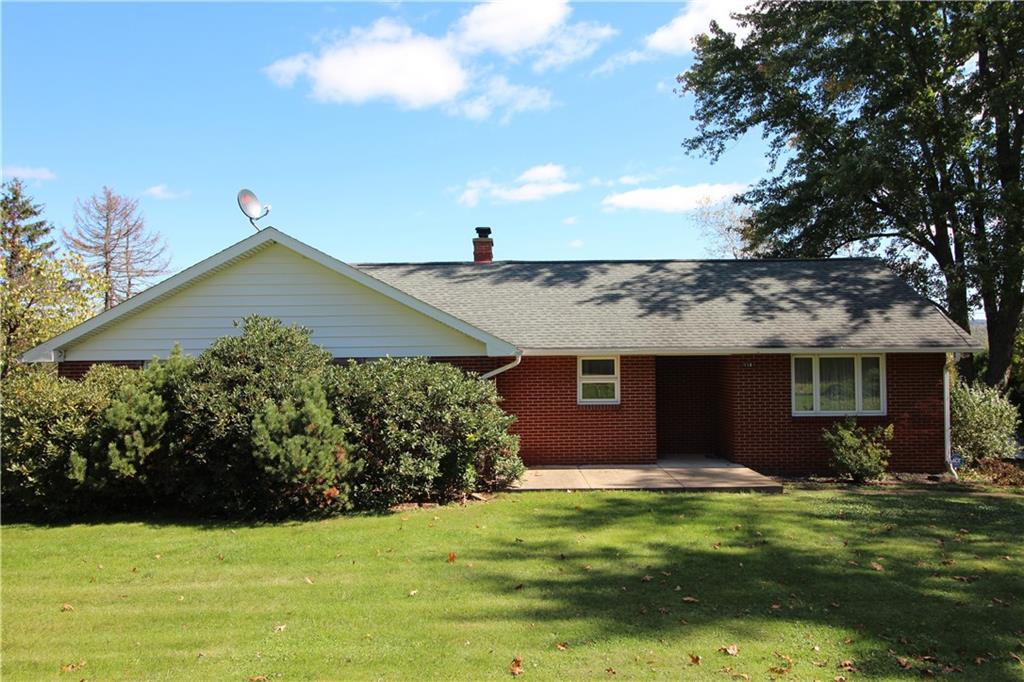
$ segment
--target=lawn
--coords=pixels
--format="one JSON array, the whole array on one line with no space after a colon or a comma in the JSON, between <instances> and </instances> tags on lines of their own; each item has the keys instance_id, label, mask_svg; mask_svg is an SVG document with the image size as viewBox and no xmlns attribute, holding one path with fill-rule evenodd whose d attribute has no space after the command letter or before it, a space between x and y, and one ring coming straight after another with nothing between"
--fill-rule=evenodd
<instances>
[{"instance_id":1,"label":"lawn","mask_svg":"<svg viewBox=\"0 0 1024 682\"><path fill-rule=\"evenodd\" d=\"M514 658L521 657L522 679L667 677L677 679L914 679L924 670L986 680L1024 679L1024 555L1021 533L1024 497L967 496L942 492L867 495L840 491L799 491L782 495L599 492L508 494L484 503L279 525L211 525L131 522L46 527L15 524L2 528L2 676L4 680L155 679L507 679ZM738 656L718 651L735 643Z\"/></svg>"}]
</instances>

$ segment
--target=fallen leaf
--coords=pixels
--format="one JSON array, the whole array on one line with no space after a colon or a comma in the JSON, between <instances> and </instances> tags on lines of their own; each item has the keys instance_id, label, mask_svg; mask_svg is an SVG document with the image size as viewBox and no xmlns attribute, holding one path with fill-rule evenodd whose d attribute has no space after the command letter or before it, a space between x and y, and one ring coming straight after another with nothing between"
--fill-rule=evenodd
<instances>
[{"instance_id":1,"label":"fallen leaf","mask_svg":"<svg viewBox=\"0 0 1024 682\"><path fill-rule=\"evenodd\" d=\"M726 654L730 656L739 656L739 650L738 645L734 644L719 647L718 651Z\"/></svg>"},{"instance_id":2,"label":"fallen leaf","mask_svg":"<svg viewBox=\"0 0 1024 682\"><path fill-rule=\"evenodd\" d=\"M314 580L309 576L305 576L304 579L306 583L311 585L314 584Z\"/></svg>"},{"instance_id":3,"label":"fallen leaf","mask_svg":"<svg viewBox=\"0 0 1024 682\"><path fill-rule=\"evenodd\" d=\"M990 600L995 604L1001 606L1009 606L1008 602L996 597L994 597Z\"/></svg>"},{"instance_id":4,"label":"fallen leaf","mask_svg":"<svg viewBox=\"0 0 1024 682\"><path fill-rule=\"evenodd\" d=\"M698 598L691 596L686 596L682 598L682 601L686 603L699 603L700 600Z\"/></svg>"},{"instance_id":5,"label":"fallen leaf","mask_svg":"<svg viewBox=\"0 0 1024 682\"><path fill-rule=\"evenodd\" d=\"M413 597L418 594L418 590L414 590L411 590L408 594L409 597Z\"/></svg>"},{"instance_id":6,"label":"fallen leaf","mask_svg":"<svg viewBox=\"0 0 1024 682\"><path fill-rule=\"evenodd\" d=\"M448 555L447 559L448 563L454 563L456 560L456 553L454 552L449 552Z\"/></svg>"},{"instance_id":7,"label":"fallen leaf","mask_svg":"<svg viewBox=\"0 0 1024 682\"><path fill-rule=\"evenodd\" d=\"M974 659L974 661L975 665L980 666L988 662L988 659L987 659L983 657L979 656Z\"/></svg>"},{"instance_id":8,"label":"fallen leaf","mask_svg":"<svg viewBox=\"0 0 1024 682\"><path fill-rule=\"evenodd\" d=\"M778 610L782 608L782 604L778 602L775 602L771 604L771 608L774 610Z\"/></svg>"},{"instance_id":9,"label":"fallen leaf","mask_svg":"<svg viewBox=\"0 0 1024 682\"><path fill-rule=\"evenodd\" d=\"M653 577L649 575L646 575L641 578L642 583L643 582L651 582L653 579Z\"/></svg>"},{"instance_id":10,"label":"fallen leaf","mask_svg":"<svg viewBox=\"0 0 1024 682\"><path fill-rule=\"evenodd\" d=\"M266 675L254 675L249 677L249 682L267 682L268 679Z\"/></svg>"},{"instance_id":11,"label":"fallen leaf","mask_svg":"<svg viewBox=\"0 0 1024 682\"><path fill-rule=\"evenodd\" d=\"M614 675L616 674L616 670L613 668L610 667L606 669L606 673L607 673L610 675Z\"/></svg>"},{"instance_id":12,"label":"fallen leaf","mask_svg":"<svg viewBox=\"0 0 1024 682\"><path fill-rule=\"evenodd\" d=\"M518 676L523 673L522 660L521 656L516 656L512 661L510 665L510 672L512 676Z\"/></svg>"},{"instance_id":13,"label":"fallen leaf","mask_svg":"<svg viewBox=\"0 0 1024 682\"><path fill-rule=\"evenodd\" d=\"M82 661L63 664L60 667L60 672L64 673L67 672L72 672L78 670L86 666L86 661L82 660Z\"/></svg>"},{"instance_id":14,"label":"fallen leaf","mask_svg":"<svg viewBox=\"0 0 1024 682\"><path fill-rule=\"evenodd\" d=\"M912 669L912 664L907 658L897 657L897 662L900 667L904 669Z\"/></svg>"},{"instance_id":15,"label":"fallen leaf","mask_svg":"<svg viewBox=\"0 0 1024 682\"><path fill-rule=\"evenodd\" d=\"M843 670L849 672L854 672L857 670L852 660L844 660L839 663L838 667Z\"/></svg>"},{"instance_id":16,"label":"fallen leaf","mask_svg":"<svg viewBox=\"0 0 1024 682\"><path fill-rule=\"evenodd\" d=\"M771 667L769 671L779 675L785 675L792 671L793 667L793 659L789 656L773 652L775 656L784 660L786 664L778 666Z\"/></svg>"},{"instance_id":17,"label":"fallen leaf","mask_svg":"<svg viewBox=\"0 0 1024 682\"><path fill-rule=\"evenodd\" d=\"M1011 652L1008 655L1018 663L1022 665L1024 665L1024 659L1019 655L1015 653Z\"/></svg>"},{"instance_id":18,"label":"fallen leaf","mask_svg":"<svg viewBox=\"0 0 1024 682\"><path fill-rule=\"evenodd\" d=\"M280 624L275 626L274 627L274 632L281 632L285 631L286 627L286 624Z\"/></svg>"},{"instance_id":19,"label":"fallen leaf","mask_svg":"<svg viewBox=\"0 0 1024 682\"><path fill-rule=\"evenodd\" d=\"M847 682L846 678L844 676L838 675L839 676L835 676L833 682Z\"/></svg>"},{"instance_id":20,"label":"fallen leaf","mask_svg":"<svg viewBox=\"0 0 1024 682\"><path fill-rule=\"evenodd\" d=\"M884 572L884 567L879 563L875 561L871 561L873 562L869 562L869 566L874 570L878 572Z\"/></svg>"},{"instance_id":21,"label":"fallen leaf","mask_svg":"<svg viewBox=\"0 0 1024 682\"><path fill-rule=\"evenodd\" d=\"M691 665L701 665L702 660L701 656L694 654L689 654L690 662Z\"/></svg>"},{"instance_id":22,"label":"fallen leaf","mask_svg":"<svg viewBox=\"0 0 1024 682\"><path fill-rule=\"evenodd\" d=\"M561 642L556 644L556 646L557 650L562 651L568 650L569 646L567 642Z\"/></svg>"},{"instance_id":23,"label":"fallen leaf","mask_svg":"<svg viewBox=\"0 0 1024 682\"><path fill-rule=\"evenodd\" d=\"M68 603L63 603L60 608L61 612L68 612L73 611L75 610L72 604Z\"/></svg>"},{"instance_id":24,"label":"fallen leaf","mask_svg":"<svg viewBox=\"0 0 1024 682\"><path fill-rule=\"evenodd\" d=\"M980 576L972 575L973 576L954 575L953 578L956 581L962 582L969 583L973 582L979 579Z\"/></svg>"}]
</instances>

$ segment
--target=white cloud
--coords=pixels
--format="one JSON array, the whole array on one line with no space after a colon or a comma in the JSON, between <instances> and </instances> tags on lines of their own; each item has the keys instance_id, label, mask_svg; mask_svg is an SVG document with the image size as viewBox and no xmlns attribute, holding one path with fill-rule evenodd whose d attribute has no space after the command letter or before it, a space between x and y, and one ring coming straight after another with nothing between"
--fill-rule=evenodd
<instances>
[{"instance_id":1,"label":"white cloud","mask_svg":"<svg viewBox=\"0 0 1024 682\"><path fill-rule=\"evenodd\" d=\"M564 218L562 222L567 225L574 225L578 223L578 216L569 216Z\"/></svg>"},{"instance_id":2,"label":"white cloud","mask_svg":"<svg viewBox=\"0 0 1024 682\"><path fill-rule=\"evenodd\" d=\"M159 184L143 190L142 194L160 200L169 200L182 198L188 195L187 191L183 192L173 191L165 184Z\"/></svg>"},{"instance_id":3,"label":"white cloud","mask_svg":"<svg viewBox=\"0 0 1024 682\"><path fill-rule=\"evenodd\" d=\"M645 48L654 52L677 55L684 55L692 50L693 40L697 35L708 32L710 22L715 21L726 31L736 33L741 40L748 32L742 28L730 17L730 13L741 12L750 0L691 0L684 10L671 21L644 38Z\"/></svg>"},{"instance_id":4,"label":"white cloud","mask_svg":"<svg viewBox=\"0 0 1024 682\"><path fill-rule=\"evenodd\" d=\"M557 33L546 47L542 49L539 56L533 64L534 71L541 73L553 68L560 68L588 58L594 54L603 42L615 35L617 31L610 26L587 22L582 22L566 26Z\"/></svg>"},{"instance_id":5,"label":"white cloud","mask_svg":"<svg viewBox=\"0 0 1024 682\"><path fill-rule=\"evenodd\" d=\"M12 166L3 166L2 171L2 176L7 179L18 178L25 180L29 180L44 181L56 179L57 174L48 168L42 167Z\"/></svg>"},{"instance_id":6,"label":"white cloud","mask_svg":"<svg viewBox=\"0 0 1024 682\"><path fill-rule=\"evenodd\" d=\"M651 59L653 57L648 53L637 50L628 50L630 51L621 52L611 56L593 71L594 74L607 74L619 70L620 68Z\"/></svg>"},{"instance_id":7,"label":"white cloud","mask_svg":"<svg viewBox=\"0 0 1024 682\"><path fill-rule=\"evenodd\" d=\"M581 184L566 180L566 171L562 166L555 164L542 164L530 168L520 174L514 182L504 184L496 183L487 178L471 180L467 183L457 199L458 203L471 207L476 206L484 196L493 200L508 202L522 202L537 201L550 197L581 190Z\"/></svg>"},{"instance_id":8,"label":"white cloud","mask_svg":"<svg viewBox=\"0 0 1024 682\"><path fill-rule=\"evenodd\" d=\"M618 183L626 185L637 185L649 180L653 179L653 176L647 175L624 175L618 178Z\"/></svg>"},{"instance_id":9,"label":"white cloud","mask_svg":"<svg viewBox=\"0 0 1024 682\"><path fill-rule=\"evenodd\" d=\"M693 46L693 40L697 35L708 32L710 23L715 20L725 31L735 33L741 42L748 34L749 30L740 26L730 17L731 13L742 12L752 0L691 0L679 15L644 38L642 50L631 50L614 55L601 64L593 73L606 74L636 63L652 59L660 55L685 55L691 53Z\"/></svg>"},{"instance_id":10,"label":"white cloud","mask_svg":"<svg viewBox=\"0 0 1024 682\"><path fill-rule=\"evenodd\" d=\"M584 240L580 239L573 239L568 242L568 247L572 249L577 249L582 248L585 244Z\"/></svg>"},{"instance_id":11,"label":"white cloud","mask_svg":"<svg viewBox=\"0 0 1024 682\"><path fill-rule=\"evenodd\" d=\"M384 17L366 29L354 27L347 37L323 48L316 57L305 53L278 60L266 68L265 72L272 81L283 87L291 86L301 74L311 81L314 97L322 101L345 103L363 103L378 99L392 100L404 107L416 109L453 101L468 86L469 76L448 44L444 41L414 32L408 25Z\"/></svg>"},{"instance_id":12,"label":"white cloud","mask_svg":"<svg viewBox=\"0 0 1024 682\"><path fill-rule=\"evenodd\" d=\"M625 209L646 210L670 213L679 213L693 210L704 202L716 202L730 197L744 190L747 186L740 184L714 184L702 183L697 185L687 186L675 185L658 188L642 188L608 195L601 201L606 210Z\"/></svg>"},{"instance_id":13,"label":"white cloud","mask_svg":"<svg viewBox=\"0 0 1024 682\"><path fill-rule=\"evenodd\" d=\"M453 39L463 51L474 53L488 50L510 57L528 49L537 47L547 41L557 29L563 25L571 11L566 0L518 0L514 1L480 3L461 18L454 29Z\"/></svg>"},{"instance_id":14,"label":"white cloud","mask_svg":"<svg viewBox=\"0 0 1024 682\"><path fill-rule=\"evenodd\" d=\"M484 61L485 53L493 53L511 62L522 58L533 60L533 70L539 73L590 57L615 31L612 27L591 22L567 23L571 10L566 0L508 0L477 4L451 25L444 36L433 36L418 32L407 24L391 18L381 18L369 26L352 28L348 33L322 32L313 43L320 45L315 52L303 52L278 59L262 70L271 82L280 87L293 87L301 78L309 81L313 97L324 102L360 104L377 100L391 101L408 110L442 105L448 112L481 121L501 111L501 122L507 122L515 113L550 109L553 93L543 88L510 83L505 75L494 75L495 65Z\"/></svg>"},{"instance_id":15,"label":"white cloud","mask_svg":"<svg viewBox=\"0 0 1024 682\"><path fill-rule=\"evenodd\" d=\"M552 105L551 92L541 88L511 84L504 76L494 76L485 83L480 93L458 103L455 108L456 111L473 120L483 120L488 118L497 110L504 111L500 122L507 123L513 114L534 110L548 110Z\"/></svg>"},{"instance_id":16,"label":"white cloud","mask_svg":"<svg viewBox=\"0 0 1024 682\"><path fill-rule=\"evenodd\" d=\"M566 172L563 166L551 163L547 163L531 167L522 173L516 180L520 182L552 182L564 180L566 176Z\"/></svg>"}]
</instances>

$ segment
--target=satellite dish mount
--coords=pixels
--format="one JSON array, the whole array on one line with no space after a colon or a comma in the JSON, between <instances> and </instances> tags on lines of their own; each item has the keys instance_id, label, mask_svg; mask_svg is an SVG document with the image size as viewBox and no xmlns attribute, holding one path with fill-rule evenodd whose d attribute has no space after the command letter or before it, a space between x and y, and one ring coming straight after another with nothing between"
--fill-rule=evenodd
<instances>
[{"instance_id":1,"label":"satellite dish mount","mask_svg":"<svg viewBox=\"0 0 1024 682\"><path fill-rule=\"evenodd\" d=\"M270 213L271 207L269 204L265 206L261 205L256 195L251 190L243 189L238 192L237 198L240 209L248 218L253 227L258 231L261 229L256 225L256 221L261 219Z\"/></svg>"}]
</instances>

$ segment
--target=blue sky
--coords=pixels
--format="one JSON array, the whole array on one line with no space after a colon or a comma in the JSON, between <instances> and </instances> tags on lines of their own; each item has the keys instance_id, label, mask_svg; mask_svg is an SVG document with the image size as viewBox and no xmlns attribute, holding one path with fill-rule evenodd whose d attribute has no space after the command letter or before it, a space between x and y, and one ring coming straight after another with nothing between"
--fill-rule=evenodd
<instances>
[{"instance_id":1,"label":"blue sky","mask_svg":"<svg viewBox=\"0 0 1024 682\"><path fill-rule=\"evenodd\" d=\"M718 165L683 153L679 143L692 131L692 100L673 94L674 77L691 63L689 39L712 19L725 20L732 3L699 0L690 4L574 4L544 2L501 5L398 3L338 4L50 4L4 3L2 10L2 160L5 176L21 175L57 227L71 226L75 201L108 186L139 199L149 226L165 235L177 271L252 233L234 202L239 187L250 187L275 208L264 221L345 261L469 260L474 225L493 226L497 259L692 258L706 256L706 245L694 224L691 210L697 197L726 197L765 172L764 146L757 137L739 142Z\"/></svg>"}]
</instances>

